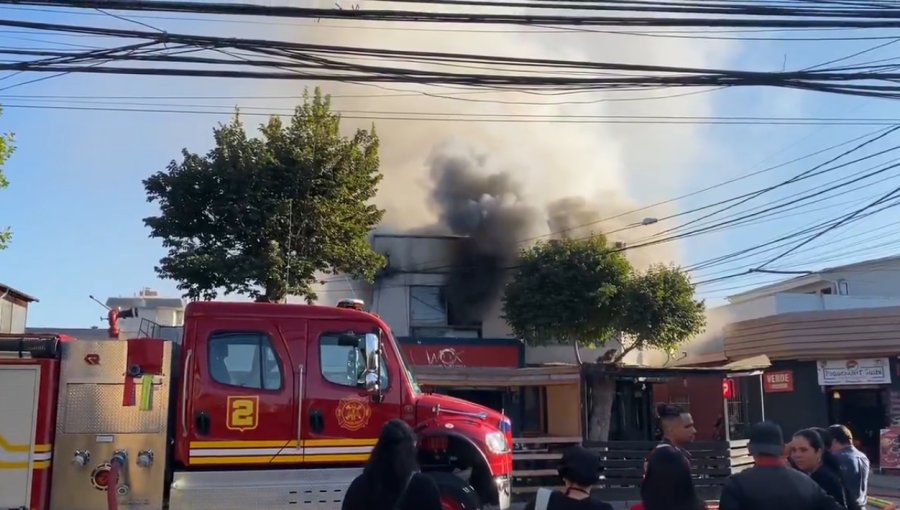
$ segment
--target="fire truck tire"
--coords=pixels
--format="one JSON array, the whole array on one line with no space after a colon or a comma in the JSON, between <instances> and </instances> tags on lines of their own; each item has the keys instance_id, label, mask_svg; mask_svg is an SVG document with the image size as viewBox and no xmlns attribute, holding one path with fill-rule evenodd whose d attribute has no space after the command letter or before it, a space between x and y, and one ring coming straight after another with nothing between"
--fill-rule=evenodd
<instances>
[{"instance_id":1,"label":"fire truck tire","mask_svg":"<svg viewBox=\"0 0 900 510\"><path fill-rule=\"evenodd\" d=\"M440 491L444 510L481 510L482 507L480 499L474 488L468 483L452 473L444 472L430 472L429 474L436 482Z\"/></svg>"}]
</instances>

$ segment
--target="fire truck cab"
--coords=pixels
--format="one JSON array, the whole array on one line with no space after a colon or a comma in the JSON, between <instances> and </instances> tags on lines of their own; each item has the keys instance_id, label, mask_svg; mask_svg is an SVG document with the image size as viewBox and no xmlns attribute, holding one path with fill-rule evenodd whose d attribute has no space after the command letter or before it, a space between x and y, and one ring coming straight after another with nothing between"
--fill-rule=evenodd
<instances>
[{"instance_id":1,"label":"fire truck cab","mask_svg":"<svg viewBox=\"0 0 900 510\"><path fill-rule=\"evenodd\" d=\"M193 302L186 307L184 329L171 340L156 338L86 341L50 337L0 336L0 508L79 510L117 508L189 510L270 509L339 509L346 489L368 457L385 421L402 418L418 432L421 467L438 481L445 509L504 508L510 507L511 423L503 414L462 400L422 392L388 326L376 316L354 308L262 303Z\"/></svg>"}]
</instances>

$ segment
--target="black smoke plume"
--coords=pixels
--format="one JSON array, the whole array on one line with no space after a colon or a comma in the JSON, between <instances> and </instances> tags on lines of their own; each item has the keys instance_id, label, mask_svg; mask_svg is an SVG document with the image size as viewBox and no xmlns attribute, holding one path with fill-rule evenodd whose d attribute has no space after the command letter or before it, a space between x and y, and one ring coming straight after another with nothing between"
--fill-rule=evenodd
<instances>
[{"instance_id":1,"label":"black smoke plume","mask_svg":"<svg viewBox=\"0 0 900 510\"><path fill-rule=\"evenodd\" d=\"M486 308L498 297L504 283L505 269L515 262L523 239L527 238L541 217L538 210L525 202L520 186L509 173L496 172L492 173L485 168L486 158L470 153L442 153L433 155L430 162L433 185L431 196L438 210L438 219L441 225L454 235L466 236L455 243L447 278L447 300L456 314L455 325L467 325L481 323Z\"/></svg>"},{"instance_id":2,"label":"black smoke plume","mask_svg":"<svg viewBox=\"0 0 900 510\"><path fill-rule=\"evenodd\" d=\"M455 326L480 324L488 309L500 295L510 268L514 266L521 250L537 239L581 238L602 233L609 229L618 229L635 219L633 214L620 214L629 208L615 192L602 195L593 201L580 197L568 197L545 202L535 203L527 198L516 170L502 171L491 167L487 156L466 150L450 150L446 148L435 152L430 159L431 199L438 216L438 224L420 231L462 236L454 245L448 266L441 269L447 273L447 301L455 315L452 319Z\"/></svg>"}]
</instances>

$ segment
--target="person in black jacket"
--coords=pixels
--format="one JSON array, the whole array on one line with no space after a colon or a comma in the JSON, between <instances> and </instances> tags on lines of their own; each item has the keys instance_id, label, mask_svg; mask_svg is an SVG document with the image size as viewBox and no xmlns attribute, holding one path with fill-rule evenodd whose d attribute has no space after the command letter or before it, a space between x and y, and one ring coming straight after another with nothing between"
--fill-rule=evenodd
<instances>
[{"instance_id":1,"label":"person in black jacket","mask_svg":"<svg viewBox=\"0 0 900 510\"><path fill-rule=\"evenodd\" d=\"M847 492L843 484L840 474L840 467L830 450L825 446L826 440L819 431L812 429L804 429L795 433L791 445L791 457L798 469L807 474L827 493L835 499L844 509L848 508L847 497Z\"/></svg>"},{"instance_id":2,"label":"person in black jacket","mask_svg":"<svg viewBox=\"0 0 900 510\"><path fill-rule=\"evenodd\" d=\"M439 488L433 479L419 472L419 468L416 455L416 435L408 424L400 420L391 420L384 426L363 473L353 480L346 492L341 510L441 510L442 506Z\"/></svg>"},{"instance_id":3,"label":"person in black jacket","mask_svg":"<svg viewBox=\"0 0 900 510\"><path fill-rule=\"evenodd\" d=\"M841 510L841 506L810 478L801 472L787 467L784 457L785 447L781 428L776 423L762 422L754 425L750 431L748 448L755 461L755 466L731 476L724 485L719 504L719 510Z\"/></svg>"},{"instance_id":4,"label":"person in black jacket","mask_svg":"<svg viewBox=\"0 0 900 510\"><path fill-rule=\"evenodd\" d=\"M613 510L609 504L593 497L590 493L592 488L599 480L603 470L599 455L581 446L571 446L564 451L558 467L558 472L564 486L563 491L553 491L544 488L540 489L534 499L525 505L524 510Z\"/></svg>"}]
</instances>

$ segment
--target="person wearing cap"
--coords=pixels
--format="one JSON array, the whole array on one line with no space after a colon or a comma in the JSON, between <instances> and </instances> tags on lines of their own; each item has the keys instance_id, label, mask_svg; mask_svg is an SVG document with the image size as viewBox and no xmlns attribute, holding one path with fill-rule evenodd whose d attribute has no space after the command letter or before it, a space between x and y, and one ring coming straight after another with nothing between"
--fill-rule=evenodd
<instances>
[{"instance_id":1,"label":"person wearing cap","mask_svg":"<svg viewBox=\"0 0 900 510\"><path fill-rule=\"evenodd\" d=\"M808 476L799 471L787 467L785 457L785 447L782 430L777 424L770 422L762 422L754 425L750 430L748 449L755 462L754 466L729 477L723 488L719 504L719 510L842 510L841 506Z\"/></svg>"},{"instance_id":2,"label":"person wearing cap","mask_svg":"<svg viewBox=\"0 0 900 510\"><path fill-rule=\"evenodd\" d=\"M563 482L564 486L562 491L553 491L544 488L540 488L534 499L525 506L525 510L612 510L612 506L592 497L590 493L591 489L599 480L603 469L598 455L580 446L573 446L564 451L558 469L559 475Z\"/></svg>"}]
</instances>

